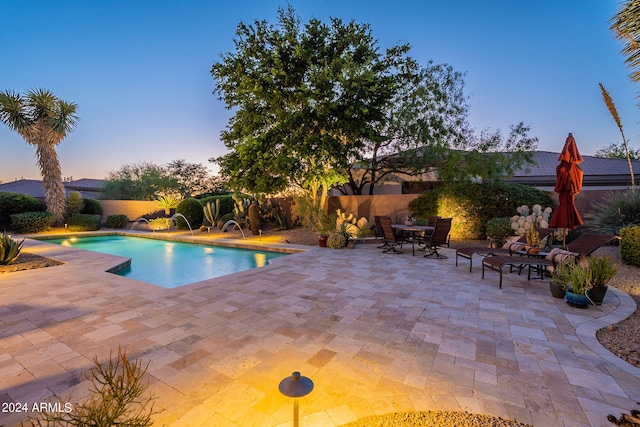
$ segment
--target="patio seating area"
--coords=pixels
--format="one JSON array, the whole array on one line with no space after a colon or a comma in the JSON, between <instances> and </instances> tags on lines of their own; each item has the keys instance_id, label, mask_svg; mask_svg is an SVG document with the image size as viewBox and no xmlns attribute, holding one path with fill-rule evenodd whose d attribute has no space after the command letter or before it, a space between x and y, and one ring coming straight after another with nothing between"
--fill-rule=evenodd
<instances>
[{"instance_id":1,"label":"patio seating area","mask_svg":"<svg viewBox=\"0 0 640 427\"><path fill-rule=\"evenodd\" d=\"M76 403L86 392L85 372L93 366L93 356L106 360L121 345L131 357L150 362L147 376L160 413L153 418L159 426L291 426L292 400L278 393L278 383L295 371L314 380L314 392L299 400L301 426L333 427L375 414L413 410L459 410L509 418L537 426L566 426L579 427L608 425L605 416L630 411L640 399L640 370L613 355L597 342L595 331L630 316L636 305L629 296L611 287L602 305L580 310L550 296L547 281L527 281L525 276L509 275L509 285L499 289L494 280L480 280L480 269L455 268L455 249L438 248L447 259L386 255L373 244L337 250L307 246L307 251L276 259L272 265L176 288L166 289L103 272L123 259L27 239L24 250L66 262L64 265L1 275L0 340L0 402L40 402L69 396ZM8 427L24 419L24 414L11 414L1 421Z\"/></svg>"}]
</instances>

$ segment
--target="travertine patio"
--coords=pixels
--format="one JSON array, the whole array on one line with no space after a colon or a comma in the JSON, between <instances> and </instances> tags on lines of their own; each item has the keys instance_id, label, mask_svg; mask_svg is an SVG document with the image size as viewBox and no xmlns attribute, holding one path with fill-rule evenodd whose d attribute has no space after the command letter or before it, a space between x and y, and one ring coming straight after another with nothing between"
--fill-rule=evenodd
<instances>
[{"instance_id":1,"label":"travertine patio","mask_svg":"<svg viewBox=\"0 0 640 427\"><path fill-rule=\"evenodd\" d=\"M153 418L159 426L291 426L292 402L277 391L280 380L297 370L315 382L314 392L300 400L301 426L331 427L374 414L410 410L463 410L510 418L538 426L607 426L606 415L630 411L640 399L640 370L608 353L595 339L595 330L632 314L635 304L627 295L610 288L603 306L580 311L550 296L547 283L507 274L503 289L499 289L497 274L489 272L483 281L478 267L470 274L467 264L455 268L454 256L446 260L427 260L420 256L383 254L373 245L360 245L354 250L315 249L277 259L271 266L168 290L104 272L123 259L29 240L27 250L67 262L60 266L0 275L0 400L30 403L68 398L77 403L87 390L83 373L93 366L92 358L107 359L110 351L122 346L130 355L150 362L148 375L160 414ZM15 426L25 415L1 413L0 424Z\"/></svg>"}]
</instances>

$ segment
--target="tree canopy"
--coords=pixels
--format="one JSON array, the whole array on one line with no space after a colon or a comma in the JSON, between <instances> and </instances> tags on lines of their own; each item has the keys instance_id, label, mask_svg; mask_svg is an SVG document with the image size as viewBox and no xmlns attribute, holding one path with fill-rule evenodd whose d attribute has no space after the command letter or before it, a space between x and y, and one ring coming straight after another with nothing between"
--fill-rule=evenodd
<instances>
[{"instance_id":1,"label":"tree canopy","mask_svg":"<svg viewBox=\"0 0 640 427\"><path fill-rule=\"evenodd\" d=\"M125 164L119 169L108 174L104 189L105 194L116 199L145 200L154 200L159 196L164 196L168 195L181 198L185 198L203 194L209 192L215 187L214 178L210 177L208 169L204 165L195 163L189 163L182 159L177 159L165 165L159 165L149 162L140 162L132 164Z\"/></svg>"},{"instance_id":2,"label":"tree canopy","mask_svg":"<svg viewBox=\"0 0 640 427\"><path fill-rule=\"evenodd\" d=\"M274 193L293 185L306 189L314 197L318 189L345 184L341 189L360 195L366 186L372 193L375 185L384 181L392 173L403 173L416 176L435 171L441 179L494 178L520 167L532 157L525 152L534 149L537 140L526 135L530 129L521 123L512 127L511 134L505 140L499 132L486 132L476 137L467 122L468 108L463 91L463 75L447 65L429 63L422 67L409 56L408 44L394 46L382 52L368 25L332 18L328 25L314 18L302 25L293 8L279 9L276 26L260 20L249 26L241 22L237 27L234 51L223 54L221 60L213 64L211 72L216 82L215 93L234 113L221 137L230 153L215 159L232 188L258 193Z\"/></svg>"},{"instance_id":3,"label":"tree canopy","mask_svg":"<svg viewBox=\"0 0 640 427\"><path fill-rule=\"evenodd\" d=\"M627 151L625 148L624 144L618 144L612 143L598 150L594 154L595 157L612 158L627 159ZM635 160L640 160L640 149L629 148L628 150L629 158Z\"/></svg>"},{"instance_id":4,"label":"tree canopy","mask_svg":"<svg viewBox=\"0 0 640 427\"><path fill-rule=\"evenodd\" d=\"M252 25L238 24L234 51L224 54L221 61L214 64L211 72L216 81L216 93L235 114L230 120L228 129L222 133L222 140L232 152L218 159L222 173L229 176L231 186L255 192L276 192L292 185L303 187L314 182L326 182L324 177L343 173L350 167L350 160L358 157L366 142L376 137L376 127L385 121L386 108L397 87L398 77L410 61L406 56L408 45L395 46L381 53L368 25L332 18L330 25L313 18L302 27L292 8L278 10L278 26L273 26L264 21L257 21Z\"/></svg>"}]
</instances>

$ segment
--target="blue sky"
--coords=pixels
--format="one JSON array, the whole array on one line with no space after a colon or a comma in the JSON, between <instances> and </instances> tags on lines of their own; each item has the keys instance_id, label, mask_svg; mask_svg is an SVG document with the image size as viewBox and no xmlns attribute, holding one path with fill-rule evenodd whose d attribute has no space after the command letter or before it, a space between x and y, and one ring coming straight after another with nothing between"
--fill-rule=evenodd
<instances>
[{"instance_id":1,"label":"blue sky","mask_svg":"<svg viewBox=\"0 0 640 427\"><path fill-rule=\"evenodd\" d=\"M214 1L126 1L0 0L0 59L0 88L24 93L33 88L47 88L61 98L78 104L79 125L58 147L64 176L102 178L124 164L145 161L161 164L180 158L208 165L207 159L227 152L219 137L231 115L212 93L214 83L209 70L222 53L232 50L237 22L251 23L256 19L274 22L278 6L287 6L285 1L258 0ZM513 0L464 0L453 2L438 0L316 0L312 1L290 0L303 22L312 17L327 20L332 17L369 23L382 49L402 42L412 44L412 56L421 62L447 63L464 73L472 127L500 129L506 134L509 126L523 120L539 139L539 149L559 152L569 131L574 134L582 154L591 154L608 143L621 141L618 130L601 99L598 82L604 83L615 101L631 146L640 147L640 128L635 86L628 80L629 70L624 64L619 44L608 29L608 21L618 8L618 1L592 0L539 0L532 2ZM6 182L20 177L39 179L34 149L5 126L0 124L0 180Z\"/></svg>"}]
</instances>

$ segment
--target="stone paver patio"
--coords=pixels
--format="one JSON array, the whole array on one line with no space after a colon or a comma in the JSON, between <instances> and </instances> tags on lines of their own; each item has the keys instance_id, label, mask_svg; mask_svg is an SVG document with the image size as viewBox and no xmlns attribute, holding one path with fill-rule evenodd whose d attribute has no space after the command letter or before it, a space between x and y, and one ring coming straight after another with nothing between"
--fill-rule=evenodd
<instances>
[{"instance_id":1,"label":"stone paver patio","mask_svg":"<svg viewBox=\"0 0 640 427\"><path fill-rule=\"evenodd\" d=\"M630 411L640 399L640 370L613 356L596 341L595 330L629 316L636 307L631 297L611 288L602 306L580 311L551 296L546 282L530 281L511 273L505 276L504 288L499 290L497 273L489 272L483 281L477 266L471 274L466 263L456 268L452 250L444 249L448 260L429 260L420 256L383 254L373 245L360 245L354 250L317 248L277 259L270 266L176 288L166 289L103 272L123 259L31 240L24 243L28 251L67 262L60 266L0 275L0 401L34 403L69 398L72 403L85 396L88 383L83 374L92 367L94 355L104 361L121 345L130 355L150 362L147 378L161 413L153 418L159 426L291 426L292 401L278 393L278 382L296 370L315 381L315 391L300 400L301 426L334 427L369 415L408 410L460 410L510 418L538 426L609 426L605 415ZM25 415L0 413L0 425L15 426Z\"/></svg>"}]
</instances>

